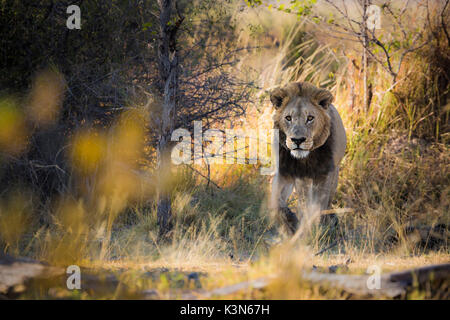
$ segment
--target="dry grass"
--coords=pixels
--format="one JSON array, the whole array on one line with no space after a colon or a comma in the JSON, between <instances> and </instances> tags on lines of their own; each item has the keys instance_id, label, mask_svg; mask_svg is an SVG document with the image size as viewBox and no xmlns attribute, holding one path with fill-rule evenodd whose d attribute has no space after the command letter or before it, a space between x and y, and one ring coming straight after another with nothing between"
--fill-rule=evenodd
<instances>
[{"instance_id":1,"label":"dry grass","mask_svg":"<svg viewBox=\"0 0 450 320\"><path fill-rule=\"evenodd\" d=\"M0 203L0 243L4 252L27 256L64 266L74 264L118 273L119 281L129 287L129 295L150 288L157 288L161 298L174 298L193 288L191 283L175 284L185 276L176 272L200 272L208 275L200 279L205 290L260 277L275 276L276 280L264 291L249 290L226 298L308 299L347 298L342 292L317 288L301 281L301 270L342 264L351 259L346 272L363 274L369 265L379 265L385 272L450 261L448 228L441 234L437 246L431 246L432 233L420 232L440 225L450 226L450 187L448 133L436 128L426 117L432 106L418 104L417 92L431 99L440 94L423 84L429 75L417 65L425 51L410 59L405 68L405 77L412 74L423 87L412 95L407 95L411 84L399 87L395 95L390 88L388 77L380 67L372 66L374 98L369 112L362 111L360 76L351 66L351 57L316 42L304 33L304 26L288 19L277 25L270 13L260 11L257 15L247 13L240 41L248 44L257 43L268 48L245 54L242 63L253 67L263 90L255 95L262 103L256 108L249 108L247 121L253 123L270 108L265 90L290 81L308 81L331 88L335 95L335 103L344 121L348 137L347 153L342 164L340 183L333 207L353 209L340 215L340 228L327 234L318 229L295 245L279 244L277 230L270 221L266 201L270 177L259 175L258 168L248 165L211 167L210 179L218 184L218 188L187 167L178 169L171 183L174 215L174 225L169 241L158 239L156 212L152 199L154 192L152 173L139 170L138 161L142 160L146 114L138 110L125 114L111 129L103 131L86 129L75 134L67 153L72 165L72 182L75 187L57 199L50 199L45 207L50 217L48 226L31 223L33 196L26 199L13 192ZM12 100L0 100L0 114L13 115L18 131L26 116L18 113ZM27 146L24 138L18 135L10 156ZM337 245L316 257L314 253L339 238ZM143 275L162 268L176 271L150 277ZM6 129L0 129L0 146L8 140ZM68 297L86 299L98 296L86 294L75 294ZM448 121L448 109L437 118ZM106 298L119 297L115 291L101 297ZM198 168L206 176L208 171Z\"/></svg>"}]
</instances>

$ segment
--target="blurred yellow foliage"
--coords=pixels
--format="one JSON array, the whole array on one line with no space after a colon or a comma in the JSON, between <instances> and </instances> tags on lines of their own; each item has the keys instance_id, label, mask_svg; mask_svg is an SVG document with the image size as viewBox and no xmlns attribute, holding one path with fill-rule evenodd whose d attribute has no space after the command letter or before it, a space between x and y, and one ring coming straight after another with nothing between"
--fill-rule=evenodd
<instances>
[{"instance_id":1,"label":"blurred yellow foliage","mask_svg":"<svg viewBox=\"0 0 450 320\"><path fill-rule=\"evenodd\" d=\"M76 200L69 197L64 197L58 204L55 209L55 213L53 216L53 221L55 229L47 232L44 242L41 245L41 258L46 261L52 264L65 266L73 264L79 264L85 259L89 251L94 248L89 246L92 244L92 230L95 225L94 220L100 218L95 215L91 215L84 203L81 199Z\"/></svg>"},{"instance_id":2,"label":"blurred yellow foliage","mask_svg":"<svg viewBox=\"0 0 450 320\"><path fill-rule=\"evenodd\" d=\"M27 130L25 118L22 112L18 107L16 101L10 98L5 98L0 100L0 151L2 151L12 155L17 155L25 150L27 143Z\"/></svg>"},{"instance_id":3,"label":"blurred yellow foliage","mask_svg":"<svg viewBox=\"0 0 450 320\"><path fill-rule=\"evenodd\" d=\"M76 202L65 199L60 205L57 212L56 219L56 223L61 230L72 235L79 235L88 231L88 227L86 214L85 210L81 201Z\"/></svg>"},{"instance_id":4,"label":"blurred yellow foliage","mask_svg":"<svg viewBox=\"0 0 450 320\"><path fill-rule=\"evenodd\" d=\"M101 162L105 159L106 155L107 140L103 134L95 130L85 130L77 133L74 138L71 156L72 163L75 169L84 174L93 173L98 167Z\"/></svg>"},{"instance_id":5,"label":"blurred yellow foliage","mask_svg":"<svg viewBox=\"0 0 450 320\"><path fill-rule=\"evenodd\" d=\"M28 115L35 124L43 126L51 124L55 121L60 109L63 98L64 88L64 78L60 73L48 70L42 72L36 76L29 98L29 103L27 107Z\"/></svg>"},{"instance_id":6,"label":"blurred yellow foliage","mask_svg":"<svg viewBox=\"0 0 450 320\"><path fill-rule=\"evenodd\" d=\"M142 154L143 148L145 129L145 115L137 110L130 110L121 115L113 134L112 140L113 144L112 154L115 160L127 162L131 164L137 161Z\"/></svg>"},{"instance_id":7,"label":"blurred yellow foliage","mask_svg":"<svg viewBox=\"0 0 450 320\"><path fill-rule=\"evenodd\" d=\"M18 242L27 230L30 225L31 217L27 207L29 203L23 194L16 193L9 197L4 203L0 203L0 240L6 244L6 247L10 247L17 249Z\"/></svg>"}]
</instances>

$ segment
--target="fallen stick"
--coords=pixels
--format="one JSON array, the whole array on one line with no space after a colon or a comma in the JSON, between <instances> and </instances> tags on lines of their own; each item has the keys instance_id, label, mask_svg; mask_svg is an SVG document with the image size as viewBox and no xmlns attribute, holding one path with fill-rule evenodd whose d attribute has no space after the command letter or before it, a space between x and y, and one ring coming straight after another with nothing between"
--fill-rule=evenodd
<instances>
[{"instance_id":1,"label":"fallen stick","mask_svg":"<svg viewBox=\"0 0 450 320\"><path fill-rule=\"evenodd\" d=\"M232 294L243 290L250 289L261 289L267 286L270 282L272 278L257 278L259 279L239 283L211 290L212 291L198 291L190 293L185 294L181 297L186 300L193 299L205 299L212 298L216 296L223 296Z\"/></svg>"},{"instance_id":2,"label":"fallen stick","mask_svg":"<svg viewBox=\"0 0 450 320\"><path fill-rule=\"evenodd\" d=\"M340 289L346 292L360 296L397 298L405 294L411 288L433 282L450 284L450 263L445 264L432 265L414 269L380 275L379 288L369 289L369 280L373 279L374 275L355 275L324 273L316 271L302 273L302 277L296 281L307 281L314 285L330 288ZM0 254L0 297L13 298L25 291L28 281L35 279L46 279L55 278L64 274L65 269L46 265L41 262L23 258L15 258ZM245 290L262 289L270 285L277 277L271 276L239 283L208 291L194 291L183 295L182 299L205 299L229 295Z\"/></svg>"},{"instance_id":3,"label":"fallen stick","mask_svg":"<svg viewBox=\"0 0 450 320\"><path fill-rule=\"evenodd\" d=\"M352 208L337 208L333 209L321 210L320 213L321 215L330 214L339 214L350 213L354 213L354 209Z\"/></svg>"},{"instance_id":4,"label":"fallen stick","mask_svg":"<svg viewBox=\"0 0 450 320\"><path fill-rule=\"evenodd\" d=\"M415 284L419 286L431 281L446 281L450 283L450 264L439 264L398 272L389 273L380 276L380 286L378 288L369 289L368 283L371 278L371 275L352 275L328 273L322 273L317 271L307 272L303 272L301 280L307 281L314 285L318 285L327 288L340 289L348 293L363 297L377 297L396 298L402 296ZM206 299L233 294L243 290L254 289L262 289L268 286L277 277L260 278L252 281L248 281L208 291L190 293L183 295L182 299Z\"/></svg>"},{"instance_id":5,"label":"fallen stick","mask_svg":"<svg viewBox=\"0 0 450 320\"><path fill-rule=\"evenodd\" d=\"M331 249L337 245L339 243L340 239L335 241L334 242L327 247L326 247L322 249L313 255L317 256Z\"/></svg>"},{"instance_id":6,"label":"fallen stick","mask_svg":"<svg viewBox=\"0 0 450 320\"><path fill-rule=\"evenodd\" d=\"M7 255L0 255L0 296L8 297L9 296L14 296L18 291L22 291L26 285L27 281L34 279L46 279L58 276L64 273L64 269L55 267L49 266L41 262L25 258L14 258Z\"/></svg>"},{"instance_id":7,"label":"fallen stick","mask_svg":"<svg viewBox=\"0 0 450 320\"><path fill-rule=\"evenodd\" d=\"M312 272L303 274L304 279L311 281L313 283L341 289L347 292L361 296L368 296L396 298L408 292L406 291L416 285L421 286L430 281L446 281L450 283L450 264L441 264L439 265L434 265L398 272L389 273L381 276L378 288L370 289L368 283L374 277L367 275L349 275Z\"/></svg>"}]
</instances>

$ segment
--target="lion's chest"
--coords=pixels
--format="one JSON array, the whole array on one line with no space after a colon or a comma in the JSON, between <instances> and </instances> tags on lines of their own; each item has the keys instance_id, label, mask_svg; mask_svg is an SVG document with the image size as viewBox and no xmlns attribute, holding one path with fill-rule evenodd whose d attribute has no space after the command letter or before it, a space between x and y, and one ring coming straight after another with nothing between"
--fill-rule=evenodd
<instances>
[{"instance_id":1,"label":"lion's chest","mask_svg":"<svg viewBox=\"0 0 450 320\"><path fill-rule=\"evenodd\" d=\"M305 159L297 159L291 156L290 151L280 144L279 149L279 173L285 177L305 179L303 178L310 178L316 181L319 180L325 179L330 172L334 170L334 164L332 150L332 140L330 136L326 143L320 147L310 152L310 154Z\"/></svg>"}]
</instances>

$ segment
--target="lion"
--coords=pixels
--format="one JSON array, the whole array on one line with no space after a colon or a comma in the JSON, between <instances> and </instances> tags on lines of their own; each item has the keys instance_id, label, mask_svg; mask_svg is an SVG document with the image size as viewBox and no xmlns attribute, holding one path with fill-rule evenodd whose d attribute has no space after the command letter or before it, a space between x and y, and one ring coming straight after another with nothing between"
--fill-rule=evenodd
<instances>
[{"instance_id":1,"label":"lion","mask_svg":"<svg viewBox=\"0 0 450 320\"><path fill-rule=\"evenodd\" d=\"M337 187L339 171L339 164L345 154L346 146L346 135L342 120L336 108L332 105L333 97L330 91L315 86L306 82L294 82L285 86L274 89L270 94L270 99L275 109L274 122L274 128L279 130L279 148L278 168L272 182L271 204L272 210L290 234L295 233L303 217L300 206L301 200L306 204L307 208L315 207L322 211L329 208ZM293 191L294 187L299 198L298 216L288 208L288 199Z\"/></svg>"}]
</instances>

